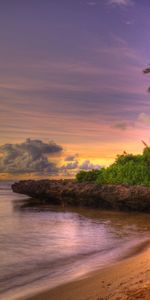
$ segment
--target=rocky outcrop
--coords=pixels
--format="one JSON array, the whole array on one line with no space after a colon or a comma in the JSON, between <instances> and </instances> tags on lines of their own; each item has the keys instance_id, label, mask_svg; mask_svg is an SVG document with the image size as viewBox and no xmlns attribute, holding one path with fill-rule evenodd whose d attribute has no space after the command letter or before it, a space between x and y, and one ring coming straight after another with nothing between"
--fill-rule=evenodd
<instances>
[{"instance_id":1,"label":"rocky outcrop","mask_svg":"<svg viewBox=\"0 0 150 300\"><path fill-rule=\"evenodd\" d=\"M41 202L47 202L51 204L56 204L78 206L95 207L93 208L111 209L116 210L129 211L150 212L150 188L142 186L116 185L100 185L92 183L79 183L74 180L27 180L23 181L20 181L12 185L12 190L16 193L24 194L36 199L40 199Z\"/></svg>"}]
</instances>

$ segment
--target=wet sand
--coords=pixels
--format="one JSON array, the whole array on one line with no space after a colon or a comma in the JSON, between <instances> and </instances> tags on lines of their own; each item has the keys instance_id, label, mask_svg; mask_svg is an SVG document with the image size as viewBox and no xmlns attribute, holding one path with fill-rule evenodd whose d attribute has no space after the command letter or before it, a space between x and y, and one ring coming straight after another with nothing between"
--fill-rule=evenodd
<instances>
[{"instance_id":1,"label":"wet sand","mask_svg":"<svg viewBox=\"0 0 150 300\"><path fill-rule=\"evenodd\" d=\"M41 293L37 295L28 298L25 300L126 300L141 299L150 300L150 247L143 252L134 256L125 259L111 266L92 274L87 278L73 282L69 283L63 285Z\"/></svg>"}]
</instances>

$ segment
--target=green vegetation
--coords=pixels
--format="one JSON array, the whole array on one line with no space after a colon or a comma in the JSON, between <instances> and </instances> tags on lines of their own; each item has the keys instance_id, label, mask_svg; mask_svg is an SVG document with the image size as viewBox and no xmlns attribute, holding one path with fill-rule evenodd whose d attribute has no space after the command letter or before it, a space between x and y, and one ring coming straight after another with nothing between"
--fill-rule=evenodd
<instances>
[{"instance_id":1,"label":"green vegetation","mask_svg":"<svg viewBox=\"0 0 150 300\"><path fill-rule=\"evenodd\" d=\"M79 172L76 176L77 181L82 182L94 182L96 181L98 176L99 176L100 172L100 170L96 170L84 171L83 170Z\"/></svg>"},{"instance_id":2,"label":"green vegetation","mask_svg":"<svg viewBox=\"0 0 150 300\"><path fill-rule=\"evenodd\" d=\"M84 171L80 171L76 176L77 181L80 182L94 182L100 184L122 184L137 185L141 185L150 186L150 148L146 147L144 150L142 155L136 155L123 153L122 155L118 155L114 163L108 167L106 168L102 168L99 170Z\"/></svg>"}]
</instances>

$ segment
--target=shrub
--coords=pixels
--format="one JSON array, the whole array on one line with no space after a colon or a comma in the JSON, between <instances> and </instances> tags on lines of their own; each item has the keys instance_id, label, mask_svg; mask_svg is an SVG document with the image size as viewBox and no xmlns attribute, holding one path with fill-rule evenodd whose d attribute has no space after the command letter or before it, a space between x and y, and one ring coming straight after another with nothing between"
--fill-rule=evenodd
<instances>
[{"instance_id":1,"label":"shrub","mask_svg":"<svg viewBox=\"0 0 150 300\"><path fill-rule=\"evenodd\" d=\"M79 172L76 176L77 181L80 182L96 182L97 179L99 175L100 171L101 170L97 170L83 171L83 170Z\"/></svg>"},{"instance_id":2,"label":"shrub","mask_svg":"<svg viewBox=\"0 0 150 300\"><path fill-rule=\"evenodd\" d=\"M150 152L147 148L143 150L143 155L136 155L123 153L122 155L118 155L114 163L110 166L106 168L103 168L99 170L83 171L79 172L76 177L79 182L95 182L99 184L125 184L136 185L134 184L141 185L150 186Z\"/></svg>"}]
</instances>

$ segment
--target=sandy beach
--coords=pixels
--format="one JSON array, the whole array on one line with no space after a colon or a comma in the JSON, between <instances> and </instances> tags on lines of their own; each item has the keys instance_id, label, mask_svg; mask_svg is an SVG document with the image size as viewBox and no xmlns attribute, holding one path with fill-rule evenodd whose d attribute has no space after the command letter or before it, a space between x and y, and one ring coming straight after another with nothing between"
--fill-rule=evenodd
<instances>
[{"instance_id":1,"label":"sandy beach","mask_svg":"<svg viewBox=\"0 0 150 300\"><path fill-rule=\"evenodd\" d=\"M111 266L92 274L87 278L60 286L31 297L25 300L85 300L120 300L143 299L147 300L150 299L150 249L148 248L143 252L134 256L125 259Z\"/></svg>"}]
</instances>

